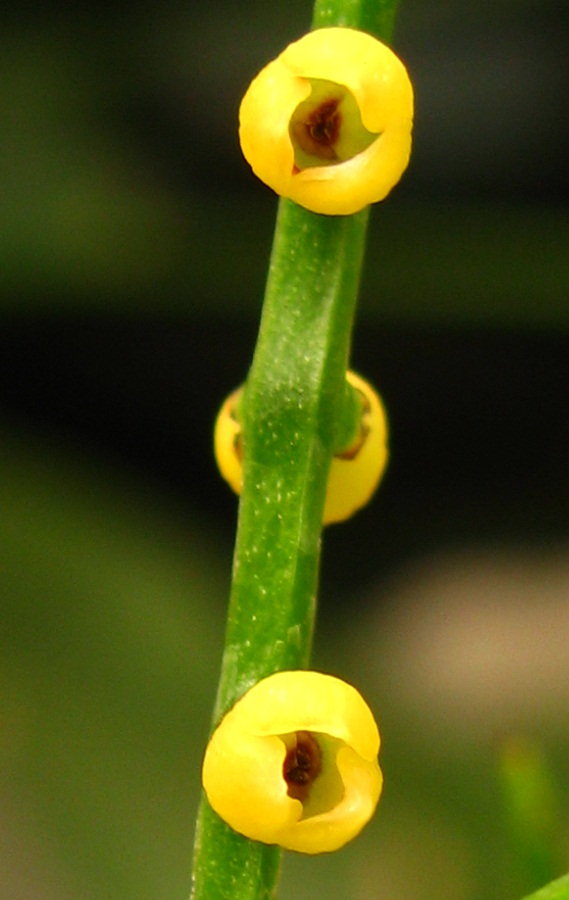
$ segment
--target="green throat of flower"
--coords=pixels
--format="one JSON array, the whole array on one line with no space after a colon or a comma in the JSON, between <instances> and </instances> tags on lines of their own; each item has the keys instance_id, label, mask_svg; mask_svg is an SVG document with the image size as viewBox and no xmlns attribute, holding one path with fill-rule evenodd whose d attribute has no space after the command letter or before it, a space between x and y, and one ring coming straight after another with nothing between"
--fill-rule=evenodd
<instances>
[{"instance_id":1,"label":"green throat of flower","mask_svg":"<svg viewBox=\"0 0 569 900\"><path fill-rule=\"evenodd\" d=\"M365 150L377 139L378 135L367 130L363 124L359 107L353 94L344 86L331 81L319 79L308 79L312 89L309 97L296 107L289 124L289 131L294 150L294 174L308 168L335 165L347 161Z\"/></svg>"}]
</instances>

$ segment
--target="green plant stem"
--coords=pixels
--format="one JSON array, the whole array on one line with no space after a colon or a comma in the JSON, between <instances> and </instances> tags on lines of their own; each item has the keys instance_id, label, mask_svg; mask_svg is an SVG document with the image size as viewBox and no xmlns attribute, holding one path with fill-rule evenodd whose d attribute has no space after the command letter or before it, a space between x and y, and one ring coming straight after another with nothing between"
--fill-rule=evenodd
<instances>
[{"instance_id":1,"label":"green plant stem","mask_svg":"<svg viewBox=\"0 0 569 900\"><path fill-rule=\"evenodd\" d=\"M312 28L335 26L350 27L366 31L386 43L390 42L393 31L398 0L316 0L313 13Z\"/></svg>"},{"instance_id":2,"label":"green plant stem","mask_svg":"<svg viewBox=\"0 0 569 900\"><path fill-rule=\"evenodd\" d=\"M327 472L336 438L335 426L345 397L344 382L367 215L331 218L311 215L291 202L281 203L259 336L242 409L246 445L243 492L241 498L225 649L214 722L254 683L276 670L304 668L308 665L315 614L320 540ZM271 898L281 857L279 849L244 839L226 826L203 802L199 819L194 898Z\"/></svg>"},{"instance_id":3,"label":"green plant stem","mask_svg":"<svg viewBox=\"0 0 569 900\"><path fill-rule=\"evenodd\" d=\"M249 687L272 672L308 666L315 618L322 516L330 458L354 426L354 399L344 385L369 211L347 217L330 217L313 214L284 199L280 202L259 335L242 408L245 443L244 482L240 505L225 648L214 718L214 725ZM247 840L225 825L203 799L198 817L193 878L193 900L267 900L275 895L281 854L278 848ZM385 40L390 36L395 3L384 0L338 0L316 3L313 26L338 24L369 29Z\"/></svg>"},{"instance_id":4,"label":"green plant stem","mask_svg":"<svg viewBox=\"0 0 569 900\"><path fill-rule=\"evenodd\" d=\"M243 492L240 507L232 589L224 658L215 720L221 716L255 682L273 671L307 666L313 632L320 541L327 471L337 439L337 423L343 419L345 396L344 384L368 211L349 217L322 217L308 214L290 201L282 201L279 208L276 233L258 341L248 379L243 411L246 446Z\"/></svg>"}]
</instances>

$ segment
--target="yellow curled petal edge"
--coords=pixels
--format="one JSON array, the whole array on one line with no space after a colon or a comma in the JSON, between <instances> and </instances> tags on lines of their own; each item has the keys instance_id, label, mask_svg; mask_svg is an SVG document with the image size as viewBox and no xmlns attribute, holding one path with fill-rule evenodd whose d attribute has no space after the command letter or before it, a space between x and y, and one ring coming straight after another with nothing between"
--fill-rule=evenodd
<instances>
[{"instance_id":1,"label":"yellow curled petal edge","mask_svg":"<svg viewBox=\"0 0 569 900\"><path fill-rule=\"evenodd\" d=\"M242 453L241 428L237 413L237 407L244 388L241 387L231 393L224 402L217 416L214 429L214 453L220 473L236 494L240 494L242 487Z\"/></svg>"},{"instance_id":2,"label":"yellow curled petal edge","mask_svg":"<svg viewBox=\"0 0 569 900\"><path fill-rule=\"evenodd\" d=\"M354 29L334 27L314 30L290 45L253 80L241 103L239 136L243 153L256 175L280 195L291 199L313 212L331 215L354 214L369 204L383 199L398 181L406 168L410 157L413 110L413 91L405 66L389 48L368 34Z\"/></svg>"},{"instance_id":3,"label":"yellow curled petal edge","mask_svg":"<svg viewBox=\"0 0 569 900\"><path fill-rule=\"evenodd\" d=\"M323 522L329 524L345 521L368 503L375 492L385 471L389 457L387 416L382 402L378 394L368 382L352 371L348 371L346 377L348 382L359 394L362 405L360 432L353 446L333 456L329 472Z\"/></svg>"},{"instance_id":4,"label":"yellow curled petal edge","mask_svg":"<svg viewBox=\"0 0 569 900\"><path fill-rule=\"evenodd\" d=\"M279 672L259 682L238 701L215 730L206 750L202 773L203 786L211 806L225 822L238 832L251 839L310 854L336 850L357 835L373 815L381 792L383 780L377 757L380 745L379 732L370 709L354 687L330 675L308 671Z\"/></svg>"}]
</instances>

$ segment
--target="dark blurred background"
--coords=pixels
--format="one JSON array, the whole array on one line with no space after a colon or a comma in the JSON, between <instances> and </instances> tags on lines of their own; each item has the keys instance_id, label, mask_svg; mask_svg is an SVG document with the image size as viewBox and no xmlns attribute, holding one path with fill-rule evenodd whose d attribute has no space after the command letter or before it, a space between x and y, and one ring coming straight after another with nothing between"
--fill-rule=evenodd
<instances>
[{"instance_id":1,"label":"dark blurred background","mask_svg":"<svg viewBox=\"0 0 569 900\"><path fill-rule=\"evenodd\" d=\"M235 124L240 98L254 73L310 25L307 3L214 2L202 7L171 2L10 4L0 12L0 427L1 591L0 688L6 728L0 735L0 870L0 898L155 900L186 897L199 768L221 650L237 503L216 472L210 447L214 417L225 395L244 379L253 353L276 206L272 193L254 179L240 155ZM568 636L569 279L567 5L554 0L481 2L401 0L395 44L415 83L417 110L412 164L397 191L373 212L352 365L379 387L390 413L393 459L376 501L351 522L325 532L316 664L362 683L386 721L387 795L369 835L334 859L286 862L282 897L487 900L515 896L527 888L500 822L494 749L511 729L537 736L566 780L568 665L557 639ZM474 704L488 730L462 728L464 667ZM498 704L487 710L489 664L513 661L493 679ZM532 706L504 700L529 695L538 677L544 683ZM428 666L423 647L439 650Z\"/></svg>"}]
</instances>

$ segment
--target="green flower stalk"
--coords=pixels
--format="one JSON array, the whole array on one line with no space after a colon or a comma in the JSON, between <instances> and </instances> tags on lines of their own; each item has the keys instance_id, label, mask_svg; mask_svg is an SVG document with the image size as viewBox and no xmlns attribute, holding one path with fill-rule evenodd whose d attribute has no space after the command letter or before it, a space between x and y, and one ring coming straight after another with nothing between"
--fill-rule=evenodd
<instances>
[{"instance_id":1,"label":"green flower stalk","mask_svg":"<svg viewBox=\"0 0 569 900\"><path fill-rule=\"evenodd\" d=\"M318 215L287 199L281 199L257 346L239 409L244 441L243 476L224 656L213 722L214 728L251 687L276 672L308 668L315 619L321 534L330 466L333 455L352 446L359 434L362 411L361 397L346 380L354 313L359 284L368 216L367 207L352 215ZM199 813L195 849L192 897L196 900L264 900L275 896L281 853L280 847L244 837L226 824L203 798ZM340 26L367 31L386 41L390 37L395 8L395 0L317 0L312 27ZM304 753L313 744L303 728L296 734Z\"/></svg>"}]
</instances>

